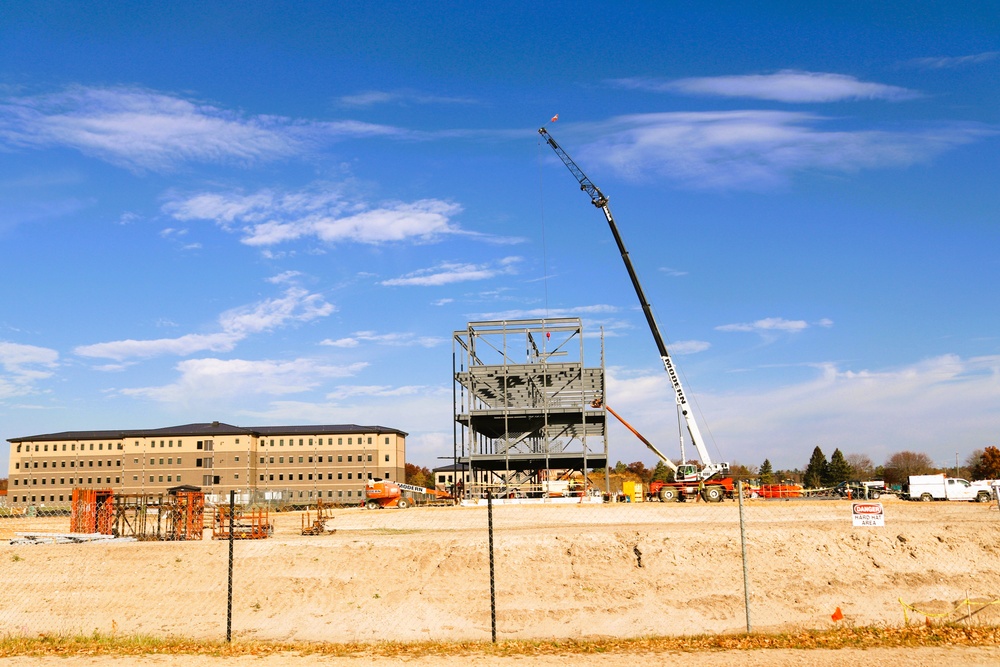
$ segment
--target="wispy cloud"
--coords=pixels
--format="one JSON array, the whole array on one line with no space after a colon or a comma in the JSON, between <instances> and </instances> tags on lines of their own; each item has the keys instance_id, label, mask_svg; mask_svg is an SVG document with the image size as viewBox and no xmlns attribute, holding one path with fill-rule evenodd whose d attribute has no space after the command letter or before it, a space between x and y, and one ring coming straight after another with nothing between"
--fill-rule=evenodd
<instances>
[{"instance_id":1,"label":"wispy cloud","mask_svg":"<svg viewBox=\"0 0 1000 667\"><path fill-rule=\"evenodd\" d=\"M37 382L53 375L53 369L57 366L59 355L55 350L41 347L4 341L0 341L0 390L0 400L33 393Z\"/></svg>"},{"instance_id":2,"label":"wispy cloud","mask_svg":"<svg viewBox=\"0 0 1000 667\"><path fill-rule=\"evenodd\" d=\"M338 101L341 105L351 107L367 107L386 104L402 106L419 105L474 105L480 103L476 100L471 98L450 96L434 95L410 89L396 89L398 90L386 91L370 90L339 97Z\"/></svg>"},{"instance_id":3,"label":"wispy cloud","mask_svg":"<svg viewBox=\"0 0 1000 667\"><path fill-rule=\"evenodd\" d=\"M722 325L715 327L716 330L727 332L779 332L796 333L806 329L810 326L805 320L789 320L782 318L765 318L749 323L738 323Z\"/></svg>"},{"instance_id":4,"label":"wispy cloud","mask_svg":"<svg viewBox=\"0 0 1000 667\"><path fill-rule=\"evenodd\" d=\"M549 318L576 317L613 314L619 312L619 308L605 304L592 305L563 308L545 308L523 309L477 313L472 315L472 319L479 321L505 320Z\"/></svg>"},{"instance_id":5,"label":"wispy cloud","mask_svg":"<svg viewBox=\"0 0 1000 667\"><path fill-rule=\"evenodd\" d=\"M272 330L293 322L305 322L328 315L335 310L321 295L309 292L301 287L290 287L282 297L263 300L253 304L229 310L219 316L218 321L221 331L208 334L189 334L178 337L147 340L121 340L76 347L74 352L80 356L113 359L119 361L137 358L148 358L165 355L185 356L203 351L224 352L233 350L238 343L253 334Z\"/></svg>"},{"instance_id":6,"label":"wispy cloud","mask_svg":"<svg viewBox=\"0 0 1000 667\"><path fill-rule=\"evenodd\" d=\"M347 337L336 339L326 339L320 342L321 345L345 348L354 348L364 342L368 342L386 346L399 347L407 347L416 346L428 348L448 343L448 339L429 336L419 336L410 332L390 333L382 334L372 331L358 331Z\"/></svg>"},{"instance_id":7,"label":"wispy cloud","mask_svg":"<svg viewBox=\"0 0 1000 667\"><path fill-rule=\"evenodd\" d=\"M822 125L833 123L832 119L801 112L747 110L741 111L657 113L621 116L588 128L588 132L604 138L583 148L580 152L587 164L604 163L628 177L639 178L667 177L699 189L766 189L784 185L794 173L812 170L840 172L907 166L926 161L943 152L997 133L997 129L979 124L959 123L920 126L908 131L822 129Z\"/></svg>"},{"instance_id":8,"label":"wispy cloud","mask_svg":"<svg viewBox=\"0 0 1000 667\"><path fill-rule=\"evenodd\" d=\"M906 62L911 66L930 69L949 69L979 64L995 60L1000 57L1000 51L990 51L982 53L962 56L944 57L931 57L917 58Z\"/></svg>"},{"instance_id":9,"label":"wispy cloud","mask_svg":"<svg viewBox=\"0 0 1000 667\"><path fill-rule=\"evenodd\" d=\"M250 194L235 192L209 192L173 198L163 205L163 212L180 221L209 220L225 230L242 234L242 243L253 246L270 246L305 238L313 238L326 243L353 243L376 244L413 240L428 241L460 231L451 219L463 210L458 204L435 199L424 199L411 202L390 202L371 204L350 198L342 193L343 186L323 183L301 190L284 192L267 189Z\"/></svg>"},{"instance_id":10,"label":"wispy cloud","mask_svg":"<svg viewBox=\"0 0 1000 667\"><path fill-rule=\"evenodd\" d=\"M57 93L0 99L0 145L18 148L67 147L129 169L140 171L164 171L186 162L227 163L245 165L299 154L320 142L359 137L398 135L399 129L352 121L326 122L306 121L271 115L249 115L212 105L145 89L120 87L99 88L76 86Z\"/></svg>"},{"instance_id":11,"label":"wispy cloud","mask_svg":"<svg viewBox=\"0 0 1000 667\"><path fill-rule=\"evenodd\" d=\"M431 268L421 269L397 278L382 281L381 284L387 286L437 286L456 283L489 279L499 275L516 273L516 264L522 260L518 257L508 257L494 263L484 264L458 263L445 262Z\"/></svg>"},{"instance_id":12,"label":"wispy cloud","mask_svg":"<svg viewBox=\"0 0 1000 667\"><path fill-rule=\"evenodd\" d=\"M123 395L188 406L254 396L282 396L313 390L329 379L349 377L361 371L367 364L359 363L343 366L330 365L314 359L302 358L286 361L205 358L181 361L175 368L180 375L176 382L164 386L122 389L118 392Z\"/></svg>"},{"instance_id":13,"label":"wispy cloud","mask_svg":"<svg viewBox=\"0 0 1000 667\"><path fill-rule=\"evenodd\" d=\"M845 453L866 452L878 465L897 450L925 451L936 460L953 460L957 447L966 452L996 443L996 407L1000 402L1000 355L968 358L944 355L903 366L885 369L849 370L836 363L815 363L811 377L770 387L757 384L748 390L714 393L689 389L699 408L698 416L717 439L721 460L758 464L767 457L778 467L804 468L814 445L819 445L828 456L837 447ZM664 373L625 377L616 369L609 369L609 400L653 441L669 442L676 437L676 424L664 423L661 415L672 393ZM626 444L641 456L648 456L642 444Z\"/></svg>"},{"instance_id":14,"label":"wispy cloud","mask_svg":"<svg viewBox=\"0 0 1000 667\"><path fill-rule=\"evenodd\" d=\"M920 96L919 92L896 86L862 81L852 76L840 74L791 70L783 70L776 73L709 77L702 77L665 80L650 78L628 78L615 80L611 82L619 87L657 92L673 92L694 95L749 98L790 103L825 103L849 100L877 100L898 101L912 99Z\"/></svg>"}]
</instances>

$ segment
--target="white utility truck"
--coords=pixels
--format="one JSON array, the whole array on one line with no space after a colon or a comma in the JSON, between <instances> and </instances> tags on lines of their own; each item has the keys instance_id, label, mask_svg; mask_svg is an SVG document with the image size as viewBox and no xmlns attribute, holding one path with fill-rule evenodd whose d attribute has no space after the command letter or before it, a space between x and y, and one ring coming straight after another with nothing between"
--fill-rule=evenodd
<instances>
[{"instance_id":1,"label":"white utility truck","mask_svg":"<svg viewBox=\"0 0 1000 667\"><path fill-rule=\"evenodd\" d=\"M964 479L947 477L943 474L909 476L909 484L908 499L913 500L927 501L936 500L956 500L984 502L989 502L993 496L993 490L988 482L970 482Z\"/></svg>"}]
</instances>

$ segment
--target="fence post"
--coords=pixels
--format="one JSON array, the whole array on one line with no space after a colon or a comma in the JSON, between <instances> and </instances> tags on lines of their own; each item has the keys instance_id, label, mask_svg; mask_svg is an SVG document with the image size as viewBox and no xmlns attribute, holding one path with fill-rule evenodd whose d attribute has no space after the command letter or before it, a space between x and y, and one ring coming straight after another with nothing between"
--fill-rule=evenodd
<instances>
[{"instance_id":1,"label":"fence post","mask_svg":"<svg viewBox=\"0 0 1000 667\"><path fill-rule=\"evenodd\" d=\"M488 489L487 493L488 519L489 564L491 611L491 632L492 642L496 643L497 639L496 620L495 587L494 548L493 534L492 491Z\"/></svg>"},{"instance_id":2,"label":"fence post","mask_svg":"<svg viewBox=\"0 0 1000 667\"><path fill-rule=\"evenodd\" d=\"M229 543L228 576L227 613L226 642L231 644L232 634L232 607L233 585L234 534L234 520L235 490L230 490L229 515Z\"/></svg>"},{"instance_id":3,"label":"fence post","mask_svg":"<svg viewBox=\"0 0 1000 667\"><path fill-rule=\"evenodd\" d=\"M743 570L744 593L746 620L746 630L748 634L752 632L750 603L749 592L749 584L748 567L746 547L746 538L744 508L744 483L742 479L738 483L739 509L742 560Z\"/></svg>"}]
</instances>

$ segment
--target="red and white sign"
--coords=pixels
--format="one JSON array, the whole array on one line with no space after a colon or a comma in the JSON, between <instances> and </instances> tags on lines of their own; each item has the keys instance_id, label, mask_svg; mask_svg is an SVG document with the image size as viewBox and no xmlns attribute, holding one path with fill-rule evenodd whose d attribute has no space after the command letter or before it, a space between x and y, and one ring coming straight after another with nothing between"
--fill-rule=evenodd
<instances>
[{"instance_id":1,"label":"red and white sign","mask_svg":"<svg viewBox=\"0 0 1000 667\"><path fill-rule=\"evenodd\" d=\"M881 503L859 503L852 503L853 521L853 526L876 527L884 527L885 523L883 507Z\"/></svg>"}]
</instances>

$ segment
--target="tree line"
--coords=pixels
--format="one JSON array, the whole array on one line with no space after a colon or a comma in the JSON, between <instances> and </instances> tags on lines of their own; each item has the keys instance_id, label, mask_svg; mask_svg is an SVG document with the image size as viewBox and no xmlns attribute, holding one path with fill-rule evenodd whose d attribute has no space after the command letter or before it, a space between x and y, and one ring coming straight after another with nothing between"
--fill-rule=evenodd
<instances>
[{"instance_id":1,"label":"tree line","mask_svg":"<svg viewBox=\"0 0 1000 667\"><path fill-rule=\"evenodd\" d=\"M991 446L973 451L961 466L943 468L935 465L927 454L909 451L895 452L881 465L875 465L868 455L856 453L843 454L838 447L828 460L818 445L814 449L805 469L775 470L768 458L759 466L731 463L730 474L733 479L769 484L792 483L811 488L834 486L842 482L856 480L860 481L881 480L888 485L905 485L911 475L944 473L950 476L961 477L971 480L1000 479L1000 449ZM661 461L650 469L641 461L625 464L619 460L609 473L647 483L654 481L673 482L673 472ZM604 475L604 469L594 469L591 474Z\"/></svg>"}]
</instances>

